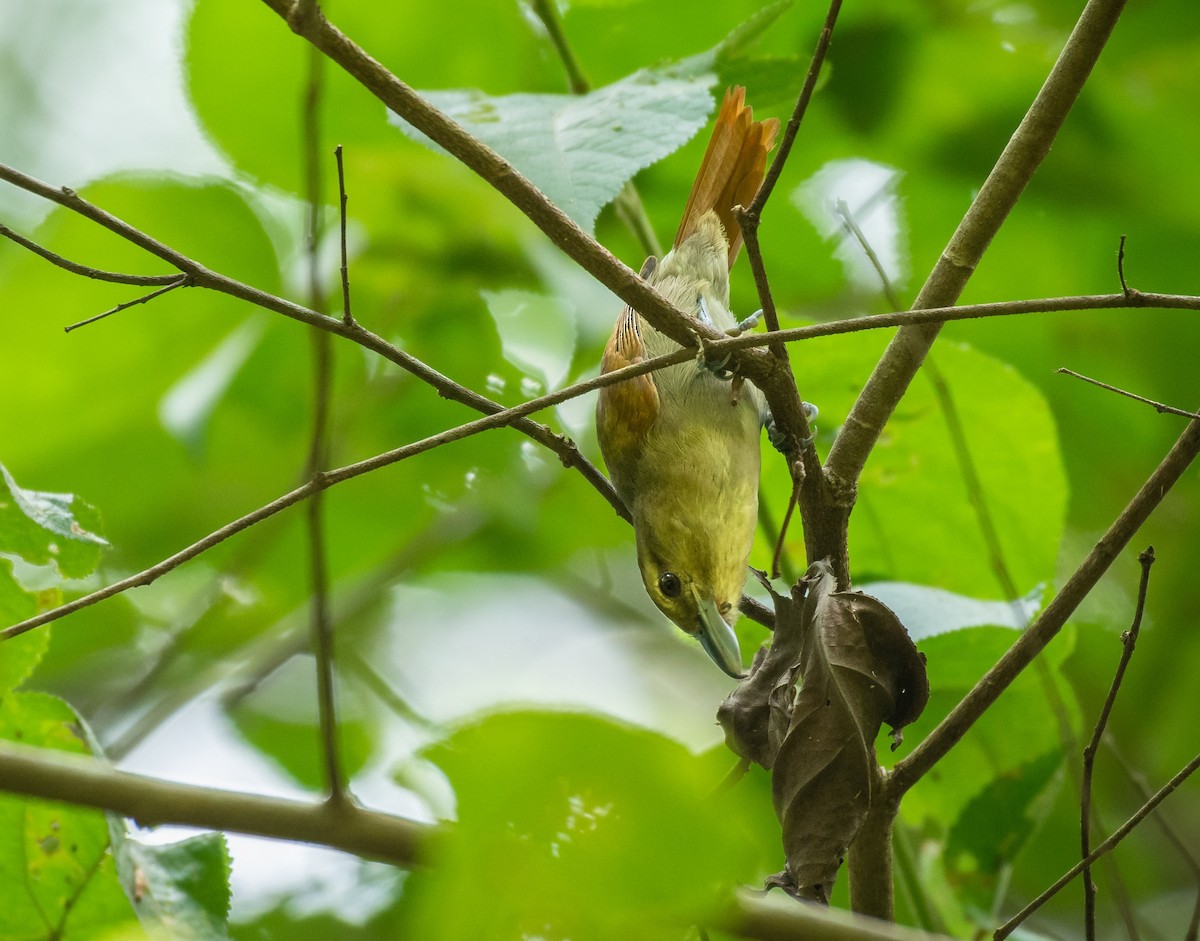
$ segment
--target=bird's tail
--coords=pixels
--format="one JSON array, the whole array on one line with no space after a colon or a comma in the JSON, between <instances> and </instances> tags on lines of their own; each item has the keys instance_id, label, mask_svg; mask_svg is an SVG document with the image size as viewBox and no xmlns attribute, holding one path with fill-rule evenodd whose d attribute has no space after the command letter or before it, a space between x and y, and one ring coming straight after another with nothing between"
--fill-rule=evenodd
<instances>
[{"instance_id":1,"label":"bird's tail","mask_svg":"<svg viewBox=\"0 0 1200 941\"><path fill-rule=\"evenodd\" d=\"M773 118L763 121L754 121L751 107L745 105L745 87L738 86L727 90L710 140L687 203L674 243L677 248L697 227L700 218L709 210L714 211L723 225L729 245L728 261L731 268L742 245L741 229L732 213L736 205L748 206L758 191L765 173L767 155L774 145L780 122Z\"/></svg>"}]
</instances>

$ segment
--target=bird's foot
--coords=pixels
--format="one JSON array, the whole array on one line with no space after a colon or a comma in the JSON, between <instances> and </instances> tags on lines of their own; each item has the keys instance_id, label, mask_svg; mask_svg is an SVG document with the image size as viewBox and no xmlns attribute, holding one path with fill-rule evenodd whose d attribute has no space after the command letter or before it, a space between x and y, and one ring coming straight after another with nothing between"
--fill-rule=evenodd
<instances>
[{"instance_id":1,"label":"bird's foot","mask_svg":"<svg viewBox=\"0 0 1200 941\"><path fill-rule=\"evenodd\" d=\"M737 323L734 327L727 330L727 335L734 337L738 336L755 328L760 321L763 315L763 311L761 308Z\"/></svg>"},{"instance_id":2,"label":"bird's foot","mask_svg":"<svg viewBox=\"0 0 1200 941\"><path fill-rule=\"evenodd\" d=\"M789 436L781 431L777 426L773 416L768 407L764 417L764 424L770 441L773 447L782 454L787 455L791 444ZM810 429L809 436L796 442L802 448L809 446L814 440L817 433L817 428L814 422L820 413L818 407L808 402L801 402L802 408Z\"/></svg>"}]
</instances>

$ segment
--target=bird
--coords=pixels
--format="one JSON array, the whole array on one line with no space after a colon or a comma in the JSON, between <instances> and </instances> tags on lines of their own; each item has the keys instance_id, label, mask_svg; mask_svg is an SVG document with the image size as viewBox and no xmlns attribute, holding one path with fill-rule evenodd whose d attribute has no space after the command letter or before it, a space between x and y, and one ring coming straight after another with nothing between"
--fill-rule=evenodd
<instances>
[{"instance_id":1,"label":"bird","mask_svg":"<svg viewBox=\"0 0 1200 941\"><path fill-rule=\"evenodd\" d=\"M596 411L597 439L614 487L632 516L639 570L647 593L659 609L687 634L694 636L717 666L735 679L744 676L735 628L757 521L761 430L768 417L763 395L752 385L731 380L722 363L706 361L702 350L699 358L601 388ZM743 242L734 207L749 205L760 188L779 127L778 119L755 121L741 86L727 90L673 243L662 262L647 258L641 275L668 300L702 323L733 335L752 326L755 316L740 321L729 311L729 273ZM602 374L681 348L627 305L621 312L602 356Z\"/></svg>"}]
</instances>

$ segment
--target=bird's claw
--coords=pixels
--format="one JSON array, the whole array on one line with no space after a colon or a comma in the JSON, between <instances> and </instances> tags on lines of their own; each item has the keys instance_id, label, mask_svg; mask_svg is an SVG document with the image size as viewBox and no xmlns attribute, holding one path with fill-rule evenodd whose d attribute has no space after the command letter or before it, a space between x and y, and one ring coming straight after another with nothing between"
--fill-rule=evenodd
<instances>
[{"instance_id":1,"label":"bird's claw","mask_svg":"<svg viewBox=\"0 0 1200 941\"><path fill-rule=\"evenodd\" d=\"M775 449L786 456L789 452L789 447L792 443L788 436L779 430L771 412L767 410L764 423L770 442ZM817 427L813 423L819 414L819 409L811 403L802 402L801 406L806 420L810 426L810 435L797 441L798 447L805 448L812 444L817 434Z\"/></svg>"},{"instance_id":2,"label":"bird's claw","mask_svg":"<svg viewBox=\"0 0 1200 941\"><path fill-rule=\"evenodd\" d=\"M726 368L732 355L727 353L719 360L710 360L702 336L696 332L697 348L697 362L700 368L706 370L719 380L724 381L730 381L733 377L733 373ZM702 295L697 296L698 318L701 322L711 326L713 322L708 312L707 305Z\"/></svg>"},{"instance_id":3,"label":"bird's claw","mask_svg":"<svg viewBox=\"0 0 1200 941\"><path fill-rule=\"evenodd\" d=\"M697 361L698 366L712 375L718 380L727 382L732 380L734 376L733 372L726 368L731 358L731 354L727 353L718 360L709 360L702 338L697 335L698 348Z\"/></svg>"}]
</instances>

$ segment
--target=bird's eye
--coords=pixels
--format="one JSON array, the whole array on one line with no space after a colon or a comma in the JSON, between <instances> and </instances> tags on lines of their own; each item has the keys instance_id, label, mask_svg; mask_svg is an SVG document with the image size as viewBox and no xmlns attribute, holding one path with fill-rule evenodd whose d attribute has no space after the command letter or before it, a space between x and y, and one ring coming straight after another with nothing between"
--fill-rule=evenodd
<instances>
[{"instance_id":1,"label":"bird's eye","mask_svg":"<svg viewBox=\"0 0 1200 941\"><path fill-rule=\"evenodd\" d=\"M659 589L665 597L672 598L678 597L681 593L682 587L679 577L675 574L671 572L665 572L660 577L658 583Z\"/></svg>"}]
</instances>

